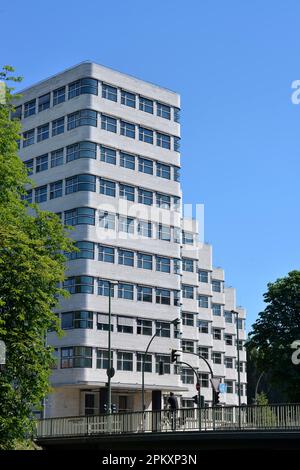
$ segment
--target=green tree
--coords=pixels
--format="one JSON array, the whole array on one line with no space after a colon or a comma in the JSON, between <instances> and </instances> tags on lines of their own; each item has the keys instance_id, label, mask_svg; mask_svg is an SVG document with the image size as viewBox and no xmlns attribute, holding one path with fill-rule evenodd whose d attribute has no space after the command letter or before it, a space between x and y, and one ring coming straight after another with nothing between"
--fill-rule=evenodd
<instances>
[{"instance_id":1,"label":"green tree","mask_svg":"<svg viewBox=\"0 0 300 470\"><path fill-rule=\"evenodd\" d=\"M33 424L32 409L40 406L42 400L49 390L49 377L53 360L53 350L44 344L47 331L52 328L60 335L60 329L53 308L57 306L59 295L65 295L65 291L58 286L64 280L65 260L64 251L72 251L73 245L68 233L55 214L39 210L37 206L26 203L23 197L31 184L25 167L18 156L17 142L20 137L20 121L10 119L10 114L13 109L13 88L6 86L5 101L0 103L0 337L7 345L7 361L4 370L0 372L0 448L13 448L17 439L23 438L31 432ZM19 82L20 78L13 76L14 70L6 65L0 73L0 79L6 83L10 80Z\"/></svg>"},{"instance_id":2,"label":"green tree","mask_svg":"<svg viewBox=\"0 0 300 470\"><path fill-rule=\"evenodd\" d=\"M294 341L300 340L300 271L296 271L289 272L286 277L278 279L276 282L268 284L268 290L264 295L264 299L267 305L264 311L260 312L258 318L252 327L247 344L248 351L255 359L256 365L258 372L264 371L268 373L269 379L272 386L284 394L287 400L294 402L300 402L300 365L292 363L292 356L293 350L291 346Z\"/></svg>"}]
</instances>

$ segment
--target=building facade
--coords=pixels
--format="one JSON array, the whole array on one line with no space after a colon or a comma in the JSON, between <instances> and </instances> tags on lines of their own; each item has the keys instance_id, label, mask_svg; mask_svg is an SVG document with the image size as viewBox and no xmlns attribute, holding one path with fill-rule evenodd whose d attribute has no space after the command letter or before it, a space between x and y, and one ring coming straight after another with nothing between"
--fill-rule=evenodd
<instances>
[{"instance_id":1,"label":"building facade","mask_svg":"<svg viewBox=\"0 0 300 470\"><path fill-rule=\"evenodd\" d=\"M61 338L50 332L46 341L53 346L57 364L50 379L54 390L46 401L45 417L96 414L104 411L107 400L108 333L109 327L108 306L110 285L112 320L111 325L112 361L115 372L112 382L112 402L119 411L141 409L142 397L141 388L143 355L152 336L156 334L145 360L145 404L147 409L160 408L171 390L179 397L183 406L192 406L191 398L195 393L195 380L192 370L171 362L171 350L182 350L182 360L201 372L200 390L207 404L212 403L212 389L206 364L197 354L207 358L213 369L214 375L227 384L227 393L221 396L223 403L237 404L236 331L235 318L230 317L230 310L236 310L234 289L224 288L224 271L212 267L211 247L198 242L195 222L182 219L182 196L180 184L180 126L179 122L180 96L171 91L90 62L84 62L22 91L22 98L18 101L14 116L22 121L22 138L20 142L20 155L35 183L34 189L28 189L27 200L40 204L41 208L58 214L64 224L75 228L71 233L79 250L68 256L65 286L71 296L61 300L57 312L65 335ZM245 351L240 343L242 393L246 401ZM245 311L239 310L238 322L241 344L245 339ZM175 322L181 319L181 327Z\"/></svg>"}]
</instances>

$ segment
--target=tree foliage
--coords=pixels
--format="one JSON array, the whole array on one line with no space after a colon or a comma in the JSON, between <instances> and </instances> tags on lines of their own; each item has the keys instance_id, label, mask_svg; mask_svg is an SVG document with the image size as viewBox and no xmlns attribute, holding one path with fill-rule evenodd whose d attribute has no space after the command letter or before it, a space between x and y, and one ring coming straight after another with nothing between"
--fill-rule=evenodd
<instances>
[{"instance_id":1,"label":"tree foliage","mask_svg":"<svg viewBox=\"0 0 300 470\"><path fill-rule=\"evenodd\" d=\"M269 373L271 385L283 392L287 400L294 402L300 402L300 365L292 363L292 356L293 350L290 348L294 341L300 340L300 271L296 271L289 272L286 277L278 279L276 282L268 284L268 290L264 295L264 299L267 304L265 310L260 313L252 328L247 346L249 352L255 359L256 365L259 372L265 371Z\"/></svg>"},{"instance_id":2,"label":"tree foliage","mask_svg":"<svg viewBox=\"0 0 300 470\"><path fill-rule=\"evenodd\" d=\"M7 361L4 369L0 374L0 448L12 448L16 440L24 438L32 429L33 409L39 407L43 398L49 392L49 377L53 360L52 349L44 343L47 331L52 327L59 335L60 329L53 308L57 306L57 298L66 292L58 286L64 280L65 260L64 251L71 251L74 246L56 214L38 210L37 206L28 203L24 200L25 188L31 185L26 168L18 156L17 142L20 137L20 121L10 119L10 114L13 109L12 87L6 86L6 102L0 104L0 337L7 345ZM0 73L0 79L4 81L21 81L13 75L14 70L6 65Z\"/></svg>"}]
</instances>

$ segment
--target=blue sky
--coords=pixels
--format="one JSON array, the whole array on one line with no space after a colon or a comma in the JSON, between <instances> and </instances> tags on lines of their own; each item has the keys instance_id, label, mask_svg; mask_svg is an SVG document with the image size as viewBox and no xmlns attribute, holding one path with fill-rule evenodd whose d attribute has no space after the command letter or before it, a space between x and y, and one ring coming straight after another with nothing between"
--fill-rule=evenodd
<instances>
[{"instance_id":1,"label":"blue sky","mask_svg":"<svg viewBox=\"0 0 300 470\"><path fill-rule=\"evenodd\" d=\"M235 286L238 292L238 303L248 309L248 329L264 305L262 295L266 290L266 284L299 267L299 169L300 106L291 103L291 82L300 78L300 3L296 0L253 0L244 3L239 0L162 0L115 0L111 2L101 0L40 2L34 0L10 1L0 7L2 41L0 47L1 63L14 65L17 72L24 76L22 88L81 61L89 59L177 91L182 95L182 182L185 203L205 203L205 240L213 244L214 264L225 268L227 284Z\"/></svg>"}]
</instances>

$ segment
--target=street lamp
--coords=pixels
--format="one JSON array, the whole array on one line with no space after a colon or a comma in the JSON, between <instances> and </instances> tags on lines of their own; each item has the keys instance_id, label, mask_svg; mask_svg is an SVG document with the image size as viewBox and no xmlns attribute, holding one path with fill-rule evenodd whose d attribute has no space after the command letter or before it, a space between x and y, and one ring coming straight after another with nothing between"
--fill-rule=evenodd
<instances>
[{"instance_id":1,"label":"street lamp","mask_svg":"<svg viewBox=\"0 0 300 470\"><path fill-rule=\"evenodd\" d=\"M239 339L239 321L238 323L239 317L239 312L232 310L231 313L235 315L236 326L237 346L237 356L238 376L238 405L240 408L241 404L241 389L240 370L240 358Z\"/></svg>"},{"instance_id":2,"label":"street lamp","mask_svg":"<svg viewBox=\"0 0 300 470\"><path fill-rule=\"evenodd\" d=\"M107 414L111 414L112 409L111 402L111 378L114 376L115 372L114 368L112 367L111 354L111 291L113 287L114 286L118 284L118 282L116 281L108 280L109 296L108 294L109 299L108 324L108 367L106 372L107 374L108 380L108 384L107 388L108 392L107 405Z\"/></svg>"},{"instance_id":3,"label":"street lamp","mask_svg":"<svg viewBox=\"0 0 300 470\"><path fill-rule=\"evenodd\" d=\"M151 338L143 355L142 360L142 411L144 414L145 408L145 364L146 356L148 352L150 346L155 337L156 337L161 330L162 329L157 329L154 334ZM177 318L170 322L174 325L176 326L180 323L180 319Z\"/></svg>"}]
</instances>

